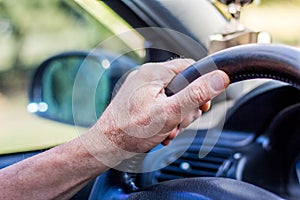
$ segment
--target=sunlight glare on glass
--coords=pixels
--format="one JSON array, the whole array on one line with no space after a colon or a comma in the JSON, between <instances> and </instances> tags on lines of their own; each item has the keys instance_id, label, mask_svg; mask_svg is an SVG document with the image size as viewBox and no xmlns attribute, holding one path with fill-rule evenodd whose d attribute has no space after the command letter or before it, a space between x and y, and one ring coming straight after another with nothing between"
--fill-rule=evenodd
<instances>
[{"instance_id":1,"label":"sunlight glare on glass","mask_svg":"<svg viewBox=\"0 0 300 200\"><path fill-rule=\"evenodd\" d=\"M48 104L44 102L42 102L38 104L38 108L39 112L46 112L48 109Z\"/></svg>"},{"instance_id":2,"label":"sunlight glare on glass","mask_svg":"<svg viewBox=\"0 0 300 200\"><path fill-rule=\"evenodd\" d=\"M28 112L33 113L37 112L38 110L38 104L36 103L29 103L27 107Z\"/></svg>"},{"instance_id":3,"label":"sunlight glare on glass","mask_svg":"<svg viewBox=\"0 0 300 200\"><path fill-rule=\"evenodd\" d=\"M183 170L185 170L185 171L190 169L190 164L186 162L184 162L180 164L180 168Z\"/></svg>"},{"instance_id":4,"label":"sunlight glare on glass","mask_svg":"<svg viewBox=\"0 0 300 200\"><path fill-rule=\"evenodd\" d=\"M258 35L258 43L261 43L268 44L272 42L272 38L270 34L271 33L265 32L260 32Z\"/></svg>"},{"instance_id":5,"label":"sunlight glare on glass","mask_svg":"<svg viewBox=\"0 0 300 200\"><path fill-rule=\"evenodd\" d=\"M109 68L111 63L110 62L109 60L105 59L104 58L101 62L101 66L102 64L103 68L108 69Z\"/></svg>"},{"instance_id":6,"label":"sunlight glare on glass","mask_svg":"<svg viewBox=\"0 0 300 200\"><path fill-rule=\"evenodd\" d=\"M44 102L39 102L41 103L29 103L27 107L28 112L32 113L41 112L46 112L48 109L48 104Z\"/></svg>"}]
</instances>

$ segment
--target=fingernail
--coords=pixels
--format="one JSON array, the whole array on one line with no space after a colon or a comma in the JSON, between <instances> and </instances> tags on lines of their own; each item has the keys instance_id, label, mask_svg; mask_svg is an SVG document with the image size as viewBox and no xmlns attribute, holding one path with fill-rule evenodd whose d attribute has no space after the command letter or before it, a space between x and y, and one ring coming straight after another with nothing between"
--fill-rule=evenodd
<instances>
[{"instance_id":1,"label":"fingernail","mask_svg":"<svg viewBox=\"0 0 300 200\"><path fill-rule=\"evenodd\" d=\"M225 86L225 82L223 77L220 73L216 72L218 73L214 73L211 78L210 80L210 84L212 89L217 92L222 91L224 90Z\"/></svg>"}]
</instances>

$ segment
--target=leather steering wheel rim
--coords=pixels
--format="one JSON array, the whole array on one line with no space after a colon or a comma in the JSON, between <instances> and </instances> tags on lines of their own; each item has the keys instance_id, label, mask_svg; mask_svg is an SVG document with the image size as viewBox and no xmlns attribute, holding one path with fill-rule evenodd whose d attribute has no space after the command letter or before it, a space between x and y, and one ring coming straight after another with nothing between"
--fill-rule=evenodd
<instances>
[{"instance_id":1,"label":"leather steering wheel rim","mask_svg":"<svg viewBox=\"0 0 300 200\"><path fill-rule=\"evenodd\" d=\"M149 187L140 191L130 194L127 200L155 199L158 200L173 200L177 199L184 200L214 200L223 199L246 200L258 199L261 200L280 200L283 199L263 189L248 183L226 178L205 177L201 178L190 178L174 180L165 182L155 185Z\"/></svg>"},{"instance_id":2,"label":"leather steering wheel rim","mask_svg":"<svg viewBox=\"0 0 300 200\"><path fill-rule=\"evenodd\" d=\"M176 76L167 87L165 91L168 96L175 94L184 88L190 83L202 75L217 69L222 70L227 73L232 83L250 79L261 78L267 78L282 81L292 85L300 90L300 50L289 46L268 44L251 44L230 48L213 54L198 61ZM176 199L174 195L175 189L181 192L178 198L183 199L195 199L193 195L189 197L192 194L198 195L199 199L222 199L225 194L232 199L271 199L282 199L267 191L246 183L239 181L220 178L198 178L194 179L189 179L175 180L155 185L145 189L134 192L128 196L132 200L142 198L145 194L147 198L158 199L158 194L162 195L160 199ZM128 173L124 172L119 172L119 180L118 187L124 191L128 190L128 185L134 183L126 177L132 178ZM112 177L108 174L101 182L105 184L105 180L108 180ZM248 195L243 195L240 191L247 191ZM229 183L229 189L223 186ZM198 184L202 185L199 190ZM231 188L236 186L237 189ZM186 198L182 194L187 195Z\"/></svg>"},{"instance_id":3,"label":"leather steering wheel rim","mask_svg":"<svg viewBox=\"0 0 300 200\"><path fill-rule=\"evenodd\" d=\"M176 76L166 88L166 94L170 96L178 92L184 88L190 83L202 75L217 69L222 70L228 74L231 83L233 83L245 80L259 78L265 78L277 80L290 84L300 89L300 50L296 48L284 45L262 44L248 44L246 45L242 45L235 47L229 48L206 57L198 61Z\"/></svg>"}]
</instances>

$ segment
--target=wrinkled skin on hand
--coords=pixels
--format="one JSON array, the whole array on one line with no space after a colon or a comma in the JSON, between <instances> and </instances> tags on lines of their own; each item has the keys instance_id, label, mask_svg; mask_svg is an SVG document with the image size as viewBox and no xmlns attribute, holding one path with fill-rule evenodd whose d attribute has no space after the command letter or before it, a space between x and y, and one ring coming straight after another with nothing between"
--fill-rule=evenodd
<instances>
[{"instance_id":1,"label":"wrinkled skin on hand","mask_svg":"<svg viewBox=\"0 0 300 200\"><path fill-rule=\"evenodd\" d=\"M99 120L95 125L115 147L131 152L137 153L146 152L155 146L160 143L167 145L178 133L181 129L186 127L201 115L202 111L207 111L210 106L210 100L222 92L229 85L229 78L223 71L214 71L199 78L193 82L187 87L178 93L170 97L165 96L164 89L173 78L177 74L195 62L189 59L176 59L170 61L159 63L150 63L142 65L138 70L131 72L118 92Z\"/></svg>"},{"instance_id":2,"label":"wrinkled skin on hand","mask_svg":"<svg viewBox=\"0 0 300 200\"><path fill-rule=\"evenodd\" d=\"M78 138L8 167L0 170L0 183L1 187L0 199L69 199L85 185L110 168L116 166L126 159L131 157L141 152L145 152L162 142L166 145L175 137L179 129L186 127L204 111L209 108L209 101L225 89L230 82L225 72L217 71L203 76L175 95L168 97L164 94L164 89L174 76L192 64L192 60L178 59L167 62L146 64L130 74L111 103L94 126L89 129Z\"/></svg>"}]
</instances>

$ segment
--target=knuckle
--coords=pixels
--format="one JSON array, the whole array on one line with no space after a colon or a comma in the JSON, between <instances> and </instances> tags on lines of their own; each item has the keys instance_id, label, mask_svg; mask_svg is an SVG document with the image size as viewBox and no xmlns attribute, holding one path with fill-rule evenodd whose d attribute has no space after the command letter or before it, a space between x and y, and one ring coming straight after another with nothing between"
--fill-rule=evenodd
<instances>
[{"instance_id":1,"label":"knuckle","mask_svg":"<svg viewBox=\"0 0 300 200\"><path fill-rule=\"evenodd\" d=\"M141 65L142 66L138 69L140 70L144 70L152 67L153 63L148 63Z\"/></svg>"},{"instance_id":2,"label":"knuckle","mask_svg":"<svg viewBox=\"0 0 300 200\"><path fill-rule=\"evenodd\" d=\"M161 73L162 68L159 64L155 63L148 63L143 65L139 68L138 73L147 79L152 79L158 77Z\"/></svg>"},{"instance_id":3,"label":"knuckle","mask_svg":"<svg viewBox=\"0 0 300 200\"><path fill-rule=\"evenodd\" d=\"M176 124L180 123L182 117L181 116L181 107L179 103L174 103L170 104L166 104L166 106L164 106L164 115L166 120L165 121L165 126L168 127L173 127L175 123Z\"/></svg>"},{"instance_id":4,"label":"knuckle","mask_svg":"<svg viewBox=\"0 0 300 200\"><path fill-rule=\"evenodd\" d=\"M202 84L196 84L192 85L191 89L189 91L189 97L191 100L193 102L197 104L205 102L209 100L210 100L210 92L208 84L204 81L200 83Z\"/></svg>"},{"instance_id":5,"label":"knuckle","mask_svg":"<svg viewBox=\"0 0 300 200\"><path fill-rule=\"evenodd\" d=\"M153 122L152 118L149 116L147 115L141 118L139 118L135 117L134 120L133 119L135 125L139 127L143 127L148 126Z\"/></svg>"},{"instance_id":6,"label":"knuckle","mask_svg":"<svg viewBox=\"0 0 300 200\"><path fill-rule=\"evenodd\" d=\"M143 64L138 70L139 75L140 74L147 75L148 74L149 76L149 71L150 73L152 69L153 71L153 67L154 67L152 63L145 63L147 64Z\"/></svg>"},{"instance_id":7,"label":"knuckle","mask_svg":"<svg viewBox=\"0 0 300 200\"><path fill-rule=\"evenodd\" d=\"M166 104L165 108L164 110L167 116L170 115L175 115L173 114L178 115L180 113L180 109L181 109L180 105L177 103L174 103L170 104Z\"/></svg>"},{"instance_id":8,"label":"knuckle","mask_svg":"<svg viewBox=\"0 0 300 200\"><path fill-rule=\"evenodd\" d=\"M176 75L172 70L170 66L171 66L170 64L160 63L148 63L143 65L139 68L139 72L138 73L147 80L161 80L164 82L168 82Z\"/></svg>"}]
</instances>

